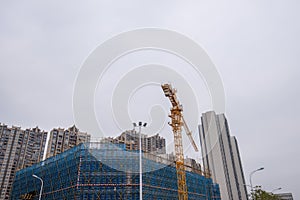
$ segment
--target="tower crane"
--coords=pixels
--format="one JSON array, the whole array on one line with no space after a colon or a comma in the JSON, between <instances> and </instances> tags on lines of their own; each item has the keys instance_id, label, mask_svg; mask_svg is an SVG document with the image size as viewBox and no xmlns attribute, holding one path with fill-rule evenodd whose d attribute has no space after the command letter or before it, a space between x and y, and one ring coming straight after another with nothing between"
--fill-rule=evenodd
<instances>
[{"instance_id":1,"label":"tower crane","mask_svg":"<svg viewBox=\"0 0 300 200\"><path fill-rule=\"evenodd\" d=\"M171 122L169 122L169 124L172 128L172 129L174 136L175 151L176 165L177 178L178 190L178 199L181 200L187 200L188 198L188 194L186 182L186 176L184 164L183 146L182 141L182 126L184 127L185 131L188 136L191 143L195 150L196 151L198 151L197 145L193 139L192 134L187 125L184 119L182 114L183 108L176 96L176 89L172 88L171 84L162 84L161 86L164 93L166 97L168 97L172 105L172 108L170 109L171 113L169 116L171 118Z\"/></svg>"}]
</instances>

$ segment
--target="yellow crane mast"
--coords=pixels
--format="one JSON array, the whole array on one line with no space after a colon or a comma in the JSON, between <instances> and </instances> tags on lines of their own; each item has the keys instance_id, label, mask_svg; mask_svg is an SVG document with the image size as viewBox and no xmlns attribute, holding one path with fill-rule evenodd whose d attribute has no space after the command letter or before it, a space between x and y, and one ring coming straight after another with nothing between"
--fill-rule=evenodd
<instances>
[{"instance_id":1,"label":"yellow crane mast","mask_svg":"<svg viewBox=\"0 0 300 200\"><path fill-rule=\"evenodd\" d=\"M184 127L185 131L188 136L191 143L195 150L196 151L198 151L197 145L195 143L192 137L191 131L189 129L184 119L182 114L183 108L176 96L176 89L173 89L171 85L169 84L162 84L161 86L166 97L168 97L172 105L172 108L170 109L171 113L172 114L168 116L171 118L171 124L169 121L169 124L172 128L174 136L175 151L176 161L177 181L178 187L178 199L181 200L187 200L188 198L188 194L186 182L186 176L184 164L184 158L182 140L182 126Z\"/></svg>"}]
</instances>

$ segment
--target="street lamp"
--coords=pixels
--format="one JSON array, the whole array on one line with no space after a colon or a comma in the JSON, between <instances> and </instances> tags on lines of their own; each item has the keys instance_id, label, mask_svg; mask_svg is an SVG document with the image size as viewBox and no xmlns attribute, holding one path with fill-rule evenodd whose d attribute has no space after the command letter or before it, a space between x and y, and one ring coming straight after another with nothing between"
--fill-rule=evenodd
<instances>
[{"instance_id":1,"label":"street lamp","mask_svg":"<svg viewBox=\"0 0 300 200\"><path fill-rule=\"evenodd\" d=\"M41 186L39 196L39 200L41 200L41 198L43 187L43 180L39 177L37 175L33 174L32 176L35 178L39 179L41 182Z\"/></svg>"},{"instance_id":2,"label":"street lamp","mask_svg":"<svg viewBox=\"0 0 300 200\"><path fill-rule=\"evenodd\" d=\"M142 200L142 144L141 133L141 129L142 127L146 127L147 125L147 123L144 123L144 124L141 122L139 122L138 125L135 123L133 123L134 128L137 127L139 127L139 166L140 170L139 168L140 174L140 200Z\"/></svg>"},{"instance_id":3,"label":"street lamp","mask_svg":"<svg viewBox=\"0 0 300 200\"><path fill-rule=\"evenodd\" d=\"M280 187L275 189L274 189L270 192L273 193L275 192L273 191L277 191L283 189Z\"/></svg>"},{"instance_id":4,"label":"street lamp","mask_svg":"<svg viewBox=\"0 0 300 200\"><path fill-rule=\"evenodd\" d=\"M252 179L252 175L257 172L265 169L263 168L265 167L261 167L261 168L255 170L250 173L250 181L251 191L253 191Z\"/></svg>"}]
</instances>

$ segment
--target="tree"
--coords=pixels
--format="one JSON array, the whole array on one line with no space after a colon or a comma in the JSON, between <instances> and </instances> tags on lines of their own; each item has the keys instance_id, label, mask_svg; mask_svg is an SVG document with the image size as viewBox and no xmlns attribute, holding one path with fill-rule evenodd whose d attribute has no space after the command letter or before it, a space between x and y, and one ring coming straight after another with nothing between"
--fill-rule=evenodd
<instances>
[{"instance_id":1,"label":"tree","mask_svg":"<svg viewBox=\"0 0 300 200\"><path fill-rule=\"evenodd\" d=\"M251 199L252 200L280 200L279 197L278 197L272 193L269 193L261 189L261 186L255 186L253 192L252 190L250 195Z\"/></svg>"}]
</instances>

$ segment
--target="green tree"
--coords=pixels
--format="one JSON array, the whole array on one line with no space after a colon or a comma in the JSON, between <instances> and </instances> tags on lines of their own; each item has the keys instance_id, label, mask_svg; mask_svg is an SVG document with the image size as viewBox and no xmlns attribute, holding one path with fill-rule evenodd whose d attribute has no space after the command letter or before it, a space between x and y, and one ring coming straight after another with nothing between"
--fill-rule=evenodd
<instances>
[{"instance_id":1,"label":"green tree","mask_svg":"<svg viewBox=\"0 0 300 200\"><path fill-rule=\"evenodd\" d=\"M261 186L255 186L253 191L252 191L250 195L251 199L252 200L280 200L279 197L278 197L272 193L269 193L261 189Z\"/></svg>"}]
</instances>

